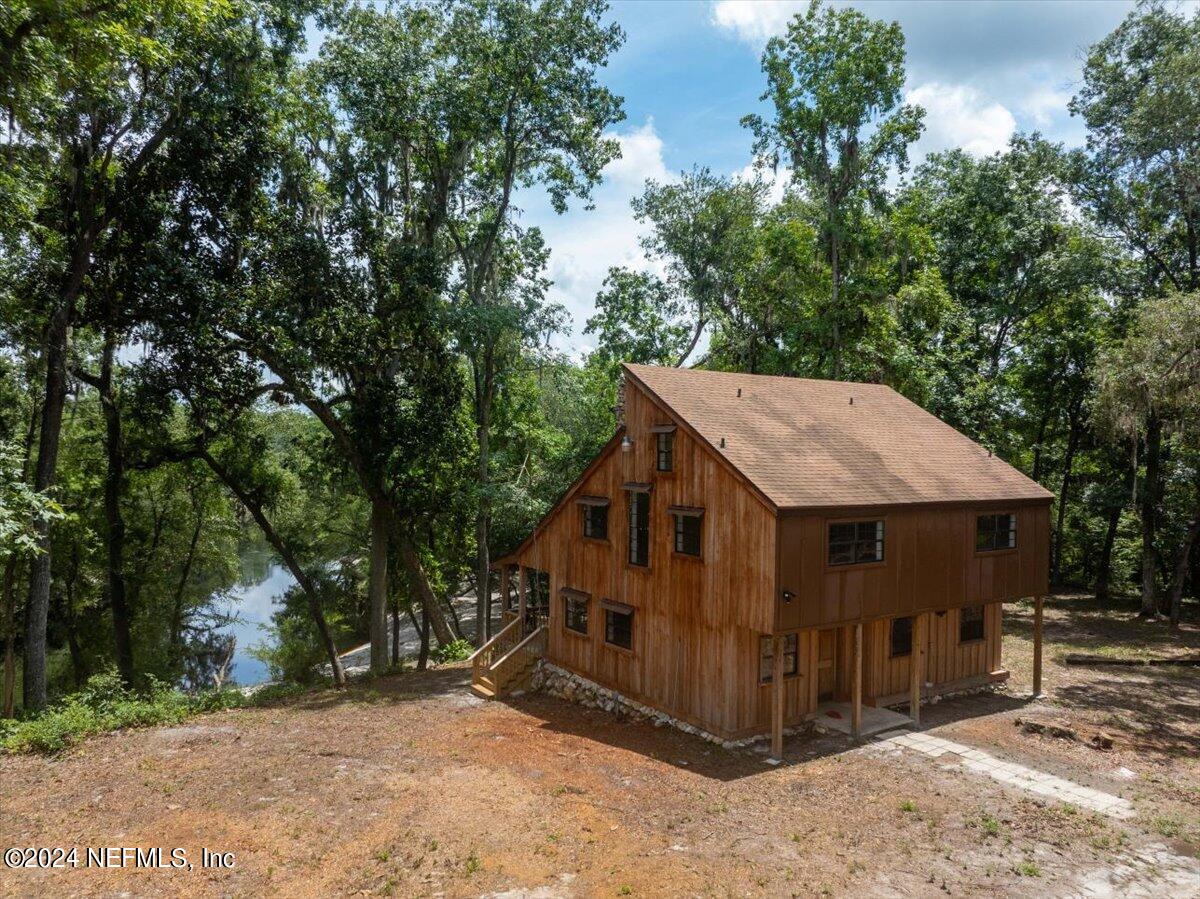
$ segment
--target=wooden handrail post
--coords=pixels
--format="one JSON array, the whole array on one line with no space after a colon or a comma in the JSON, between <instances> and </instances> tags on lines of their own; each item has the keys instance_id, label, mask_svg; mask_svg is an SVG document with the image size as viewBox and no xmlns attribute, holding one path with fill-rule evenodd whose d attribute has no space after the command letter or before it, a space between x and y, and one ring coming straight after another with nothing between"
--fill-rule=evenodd
<instances>
[{"instance_id":1,"label":"wooden handrail post","mask_svg":"<svg viewBox=\"0 0 1200 899\"><path fill-rule=\"evenodd\" d=\"M771 757L780 763L783 759L783 729L784 707L783 660L783 638L776 633L773 637L772 702Z\"/></svg>"},{"instance_id":2,"label":"wooden handrail post","mask_svg":"<svg viewBox=\"0 0 1200 899\"><path fill-rule=\"evenodd\" d=\"M1033 697L1040 697L1042 693L1043 616L1043 596L1039 595L1035 597L1034 624L1033 687Z\"/></svg>"}]
</instances>

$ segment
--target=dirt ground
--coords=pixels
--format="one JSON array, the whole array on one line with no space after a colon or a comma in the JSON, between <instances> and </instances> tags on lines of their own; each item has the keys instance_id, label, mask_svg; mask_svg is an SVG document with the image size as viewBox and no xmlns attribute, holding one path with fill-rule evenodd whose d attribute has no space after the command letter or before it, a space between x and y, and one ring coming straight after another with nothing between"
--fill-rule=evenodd
<instances>
[{"instance_id":1,"label":"dirt ground","mask_svg":"<svg viewBox=\"0 0 1200 899\"><path fill-rule=\"evenodd\" d=\"M185 848L193 870L0 870L0 895L192 895L605 896L754 895L923 896L938 895L1200 895L1200 669L1063 667L1066 651L1143 655L1200 653L1200 630L1192 627L1175 637L1124 612L1102 614L1086 597L1059 597L1046 607L1046 700L1029 703L1031 608L1006 608L1004 658L1013 675L1004 691L928 705L922 725L933 733L1133 801L1136 817L1122 821L1059 804L1044 806L1012 788L912 752L882 752L878 742L854 747L843 737L799 736L788 741L785 765L770 767L761 752L724 750L683 734L534 695L486 704L469 694L465 668L399 675L339 692L323 691L268 707L213 714L179 726L98 737L57 758L0 758L0 846L77 846L99 846ZM1023 731L1013 723L1017 716L1066 721L1085 738L1101 730L1115 740L1112 751ZM200 868L201 848L235 854L232 868Z\"/></svg>"}]
</instances>

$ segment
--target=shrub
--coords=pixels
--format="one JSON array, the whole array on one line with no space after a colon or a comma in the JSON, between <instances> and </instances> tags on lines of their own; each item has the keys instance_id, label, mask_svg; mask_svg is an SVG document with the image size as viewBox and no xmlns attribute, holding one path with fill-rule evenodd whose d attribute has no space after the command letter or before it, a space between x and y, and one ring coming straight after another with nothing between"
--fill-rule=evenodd
<instances>
[{"instance_id":1,"label":"shrub","mask_svg":"<svg viewBox=\"0 0 1200 899\"><path fill-rule=\"evenodd\" d=\"M208 691L197 694L187 694L151 677L144 691L134 692L125 686L114 670L91 677L81 691L67 696L43 712L22 720L5 722L0 730L0 747L11 753L41 752L48 753L58 752L90 735L125 728L177 723L192 715L247 704L246 696L237 690Z\"/></svg>"},{"instance_id":2,"label":"shrub","mask_svg":"<svg viewBox=\"0 0 1200 899\"><path fill-rule=\"evenodd\" d=\"M474 649L470 642L461 638L455 640L448 644L439 645L431 653L433 660L440 665L450 662L465 660L473 653Z\"/></svg>"}]
</instances>

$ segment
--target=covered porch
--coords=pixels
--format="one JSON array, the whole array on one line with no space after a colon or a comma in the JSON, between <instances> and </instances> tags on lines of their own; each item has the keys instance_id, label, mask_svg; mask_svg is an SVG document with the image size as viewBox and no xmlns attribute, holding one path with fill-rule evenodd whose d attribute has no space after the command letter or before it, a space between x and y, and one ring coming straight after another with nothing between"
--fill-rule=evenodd
<instances>
[{"instance_id":1,"label":"covered porch","mask_svg":"<svg viewBox=\"0 0 1200 899\"><path fill-rule=\"evenodd\" d=\"M931 695L1000 682L1008 676L1000 666L1001 603L996 603L988 641L955 643L954 652L939 648L945 643L959 609L925 611L906 617L911 625L911 646L901 659L891 652L884 628L894 619L863 621L799 632L811 657L798 673L813 680L804 690L811 698L809 718L825 729L843 733L856 740L899 727L920 727L921 703ZM789 691L786 664L795 652L786 642L790 639L794 648L799 641L796 633L779 632L772 636L772 675L769 681L771 756L775 761L783 758L783 733L788 724ZM1041 695L1042 663L1042 596L1034 597L1034 652L1033 695ZM951 656L970 657L974 659L972 667L956 671ZM885 708L898 705L907 707L907 716Z\"/></svg>"}]
</instances>

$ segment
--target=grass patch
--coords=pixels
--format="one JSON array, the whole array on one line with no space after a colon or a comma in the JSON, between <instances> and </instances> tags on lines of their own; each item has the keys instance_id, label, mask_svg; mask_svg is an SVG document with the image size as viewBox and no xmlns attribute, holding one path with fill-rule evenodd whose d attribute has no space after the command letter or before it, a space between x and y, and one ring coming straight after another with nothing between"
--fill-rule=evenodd
<instances>
[{"instance_id":1,"label":"grass patch","mask_svg":"<svg viewBox=\"0 0 1200 899\"><path fill-rule=\"evenodd\" d=\"M125 687L114 670L90 677L83 690L65 697L41 713L23 718L0 721L0 749L13 754L59 752L93 735L121 729L178 723L192 716L230 708L257 705L298 692L304 688L280 685L261 689L249 697L236 688L188 694L153 679L145 690L136 692Z\"/></svg>"},{"instance_id":2,"label":"grass patch","mask_svg":"<svg viewBox=\"0 0 1200 899\"><path fill-rule=\"evenodd\" d=\"M1042 873L1040 869L1034 862L1026 860L1015 866L1013 870L1018 876L1029 877L1040 877Z\"/></svg>"},{"instance_id":3,"label":"grass patch","mask_svg":"<svg viewBox=\"0 0 1200 899\"><path fill-rule=\"evenodd\" d=\"M912 813L916 811L917 807L914 801L906 799L900 803L900 810L907 813Z\"/></svg>"}]
</instances>

